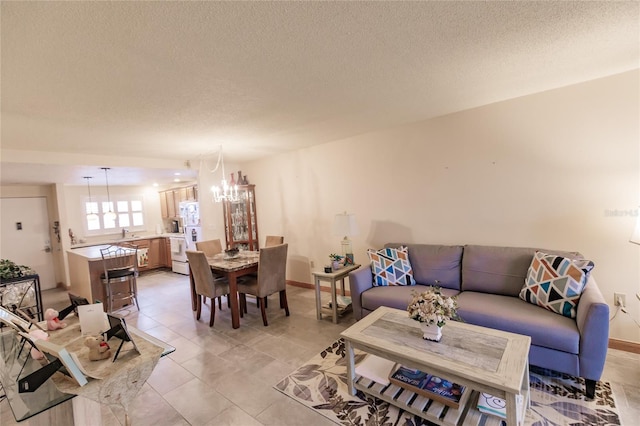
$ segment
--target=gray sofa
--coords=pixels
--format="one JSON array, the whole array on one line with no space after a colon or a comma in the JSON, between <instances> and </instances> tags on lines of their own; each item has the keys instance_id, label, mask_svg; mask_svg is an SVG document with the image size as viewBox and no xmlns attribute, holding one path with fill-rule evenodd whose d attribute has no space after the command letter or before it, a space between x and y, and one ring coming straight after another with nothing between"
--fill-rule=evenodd
<instances>
[{"instance_id":1,"label":"gray sofa","mask_svg":"<svg viewBox=\"0 0 640 426\"><path fill-rule=\"evenodd\" d=\"M594 398L596 380L600 379L604 366L608 344L609 320L609 309L593 277L590 277L578 303L576 319L572 319L521 300L519 295L536 249L526 248L471 245L457 246L391 243L385 247L407 246L416 286L373 286L373 275L370 266L363 266L349 274L349 278L354 314L358 320L382 305L405 310L410 300L412 290L424 291L421 286L439 285L446 296L458 295L459 316L468 323L531 336L529 364L584 378L587 397ZM540 249L545 252L572 258L583 258L579 253Z\"/></svg>"}]
</instances>

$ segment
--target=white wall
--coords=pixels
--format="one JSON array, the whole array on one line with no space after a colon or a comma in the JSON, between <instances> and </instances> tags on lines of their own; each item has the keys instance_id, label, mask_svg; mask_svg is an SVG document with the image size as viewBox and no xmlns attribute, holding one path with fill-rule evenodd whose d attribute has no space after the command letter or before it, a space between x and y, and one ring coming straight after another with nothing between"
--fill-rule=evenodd
<instances>
[{"instance_id":1,"label":"white wall","mask_svg":"<svg viewBox=\"0 0 640 426\"><path fill-rule=\"evenodd\" d=\"M443 244L477 244L538 247L580 251L595 262L594 275L607 301L613 306L613 292L626 293L630 315L640 319L638 302L634 294L640 290L640 247L629 243L640 199L639 72L635 71L402 126L244 164L242 168L255 184L260 234L284 235L289 247L288 279L311 283L310 260L319 268L328 261L327 254L340 250L339 237L331 235L334 214L344 211L355 213L362 233L353 239L356 262L367 263L366 250L391 241ZM629 316L620 313L611 324L611 337L640 342L640 331Z\"/></svg>"},{"instance_id":2,"label":"white wall","mask_svg":"<svg viewBox=\"0 0 640 426\"><path fill-rule=\"evenodd\" d=\"M66 207L67 225L63 230L63 238L69 239L68 230L70 227L74 232L77 239L85 240L89 243L96 241L102 242L107 238L116 238L121 233L120 229L114 230L112 235L106 236L87 236L84 231L83 224L85 217L83 210L83 204L88 195L87 186L65 186L64 191L64 203ZM146 230L142 231L135 231L136 235L156 235L156 225L162 225L163 221L161 215L159 194L158 189L150 186L109 186L110 196L112 200L120 196L135 196L142 195L143 201L144 217ZM106 194L106 186L91 186L91 192L95 202L96 196Z\"/></svg>"},{"instance_id":3,"label":"white wall","mask_svg":"<svg viewBox=\"0 0 640 426\"><path fill-rule=\"evenodd\" d=\"M60 218L57 206L58 200L54 185L17 185L15 186L4 186L0 187L0 197L5 198L21 198L42 197L46 198L49 220L49 234L52 251L55 280L57 285L64 285L65 281L65 271L62 241L58 242L53 227L54 222L60 220ZM5 253L11 253L9 248ZM19 244L19 240L14 243Z\"/></svg>"},{"instance_id":4,"label":"white wall","mask_svg":"<svg viewBox=\"0 0 640 426\"><path fill-rule=\"evenodd\" d=\"M203 235L203 240L216 239L220 239L223 248L226 248L226 243L224 223L224 215L222 203L217 203L213 201L213 195L210 188L215 185L220 186L222 178L222 168L216 169L217 155L212 158L195 160L191 160L192 165L198 170L198 193L201 223ZM230 182L230 174L233 172L237 178L237 170L241 170L235 163L225 163L226 180ZM264 241L263 233L260 233L261 241Z\"/></svg>"}]
</instances>

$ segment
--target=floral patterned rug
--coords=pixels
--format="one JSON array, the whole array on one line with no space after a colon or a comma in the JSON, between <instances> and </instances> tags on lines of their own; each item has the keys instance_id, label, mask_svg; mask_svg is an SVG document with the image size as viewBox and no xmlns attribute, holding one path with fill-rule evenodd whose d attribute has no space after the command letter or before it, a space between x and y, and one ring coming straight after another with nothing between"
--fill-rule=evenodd
<instances>
[{"instance_id":1,"label":"floral patterned rug","mask_svg":"<svg viewBox=\"0 0 640 426\"><path fill-rule=\"evenodd\" d=\"M312 409L338 424L347 425L386 426L413 426L430 425L431 423L395 407L381 400L367 396L359 391L356 396L349 395L347 389L347 371L344 340L340 339L278 383L274 388ZM620 419L609 383L598 381L596 388L596 397L592 400L585 400L583 379L552 371L531 367L530 373L531 407L526 416L525 426L554 426L621 425ZM500 423L495 416L483 414L478 424ZM360 362L367 354L356 352L356 364Z\"/></svg>"}]
</instances>

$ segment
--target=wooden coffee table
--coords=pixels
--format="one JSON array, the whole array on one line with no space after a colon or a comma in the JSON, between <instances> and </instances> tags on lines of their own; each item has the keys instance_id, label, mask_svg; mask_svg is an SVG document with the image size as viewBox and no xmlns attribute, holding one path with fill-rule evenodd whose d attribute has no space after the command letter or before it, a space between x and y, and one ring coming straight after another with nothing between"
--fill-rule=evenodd
<instances>
[{"instance_id":1,"label":"wooden coffee table","mask_svg":"<svg viewBox=\"0 0 640 426\"><path fill-rule=\"evenodd\" d=\"M350 394L355 395L356 389L381 399L437 424L447 425L476 424L480 414L475 407L478 392L484 392L506 400L507 425L523 425L524 414L529 407L529 373L528 356L531 337L462 323L449 321L443 330L443 336L440 342L424 341L418 322L410 319L406 311L381 307L341 333L346 342L348 362L348 383ZM433 374L467 387L458 410L421 396L416 397L393 384L385 386L356 375L354 361L354 348L394 361L405 366ZM518 395L522 396L521 416L516 415L516 402Z\"/></svg>"}]
</instances>

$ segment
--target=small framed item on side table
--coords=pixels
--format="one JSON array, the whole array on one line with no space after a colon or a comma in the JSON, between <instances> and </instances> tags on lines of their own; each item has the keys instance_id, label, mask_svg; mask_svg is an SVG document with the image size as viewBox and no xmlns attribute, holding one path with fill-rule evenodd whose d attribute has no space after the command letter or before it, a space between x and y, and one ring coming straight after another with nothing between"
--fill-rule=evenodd
<instances>
[{"instance_id":1,"label":"small framed item on side table","mask_svg":"<svg viewBox=\"0 0 640 426\"><path fill-rule=\"evenodd\" d=\"M66 348L48 341L41 339L35 339L28 334L20 333L22 337L29 340L32 345L44 355L49 363L24 378L18 380L19 393L29 392L33 392L58 370L75 380L79 386L85 386L88 382L87 378L83 373L78 365Z\"/></svg>"},{"instance_id":2,"label":"small framed item on side table","mask_svg":"<svg viewBox=\"0 0 640 426\"><path fill-rule=\"evenodd\" d=\"M77 307L78 315L80 323L81 333L84 337L90 335L95 336L99 335L109 329L109 325L103 307L102 303L93 303L95 304L83 305L78 305Z\"/></svg>"},{"instance_id":3,"label":"small framed item on side table","mask_svg":"<svg viewBox=\"0 0 640 426\"><path fill-rule=\"evenodd\" d=\"M114 363L117 358L125 342L130 342L133 344L133 348L139 355L140 352L134 341L128 331L126 325L125 318L111 314L107 314L109 322L111 328L104 333L104 340L107 341L112 337L120 338L121 342L114 356L113 361Z\"/></svg>"}]
</instances>

